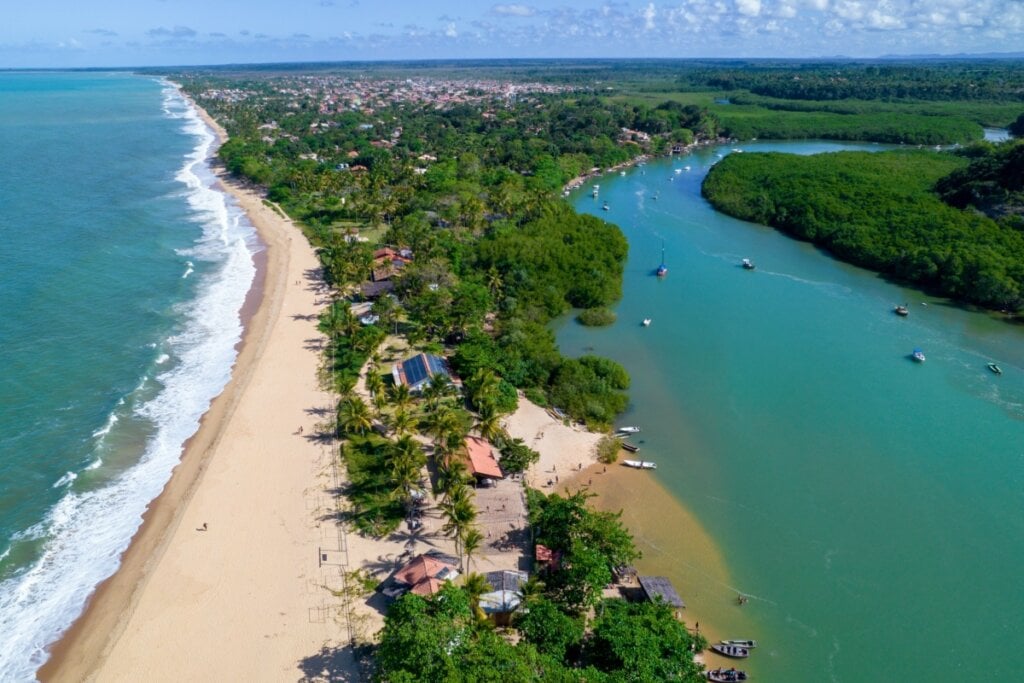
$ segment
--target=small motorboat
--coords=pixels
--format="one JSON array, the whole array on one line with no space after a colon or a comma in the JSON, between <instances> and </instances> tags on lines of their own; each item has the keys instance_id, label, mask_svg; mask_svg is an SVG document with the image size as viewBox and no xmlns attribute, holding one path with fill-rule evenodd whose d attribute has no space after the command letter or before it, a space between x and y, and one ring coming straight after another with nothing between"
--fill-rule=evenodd
<instances>
[{"instance_id":1,"label":"small motorboat","mask_svg":"<svg viewBox=\"0 0 1024 683\"><path fill-rule=\"evenodd\" d=\"M620 433L627 434L635 434L640 432L642 430L638 427L634 426L626 426L615 430Z\"/></svg>"},{"instance_id":2,"label":"small motorboat","mask_svg":"<svg viewBox=\"0 0 1024 683\"><path fill-rule=\"evenodd\" d=\"M720 669L709 670L705 673L707 680L722 683L734 683L747 680L747 674L743 671L735 669Z\"/></svg>"},{"instance_id":3,"label":"small motorboat","mask_svg":"<svg viewBox=\"0 0 1024 683\"><path fill-rule=\"evenodd\" d=\"M683 170L688 171L692 170L691 169L691 166L687 165L688 166L684 166Z\"/></svg>"},{"instance_id":4,"label":"small motorboat","mask_svg":"<svg viewBox=\"0 0 1024 683\"><path fill-rule=\"evenodd\" d=\"M656 463L648 461L624 460L623 463L625 466L637 469L650 469L652 470L657 468Z\"/></svg>"},{"instance_id":5,"label":"small motorboat","mask_svg":"<svg viewBox=\"0 0 1024 683\"><path fill-rule=\"evenodd\" d=\"M711 646L711 649L715 652L724 656L735 658L747 658L750 654L749 648L742 647L731 645L727 645L719 643Z\"/></svg>"},{"instance_id":6,"label":"small motorboat","mask_svg":"<svg viewBox=\"0 0 1024 683\"><path fill-rule=\"evenodd\" d=\"M641 324L642 326L646 327L650 325L653 319L649 318L644 318Z\"/></svg>"},{"instance_id":7,"label":"small motorboat","mask_svg":"<svg viewBox=\"0 0 1024 683\"><path fill-rule=\"evenodd\" d=\"M925 362L926 358L922 350L916 347L911 354L911 359L916 362L921 363Z\"/></svg>"},{"instance_id":8,"label":"small motorboat","mask_svg":"<svg viewBox=\"0 0 1024 683\"><path fill-rule=\"evenodd\" d=\"M680 175L682 173L682 169L675 169L674 172L676 175Z\"/></svg>"},{"instance_id":9,"label":"small motorboat","mask_svg":"<svg viewBox=\"0 0 1024 683\"><path fill-rule=\"evenodd\" d=\"M755 640L732 639L728 640L723 640L719 642L724 645L729 645L741 647L750 649L755 648L757 644Z\"/></svg>"},{"instance_id":10,"label":"small motorboat","mask_svg":"<svg viewBox=\"0 0 1024 683\"><path fill-rule=\"evenodd\" d=\"M905 305L898 305L893 308L894 313L899 316L905 317L909 315L909 310L908 306L904 304Z\"/></svg>"},{"instance_id":11,"label":"small motorboat","mask_svg":"<svg viewBox=\"0 0 1024 683\"><path fill-rule=\"evenodd\" d=\"M635 453L639 451L639 446L632 444L626 443L622 443L621 448L631 453Z\"/></svg>"},{"instance_id":12,"label":"small motorboat","mask_svg":"<svg viewBox=\"0 0 1024 683\"><path fill-rule=\"evenodd\" d=\"M661 263L658 267L655 272L656 276L660 278L666 276L668 272L667 266L665 262L665 250L663 242L662 251L662 258Z\"/></svg>"},{"instance_id":13,"label":"small motorboat","mask_svg":"<svg viewBox=\"0 0 1024 683\"><path fill-rule=\"evenodd\" d=\"M603 203L602 210L607 211L611 210L607 201L606 201Z\"/></svg>"},{"instance_id":14,"label":"small motorboat","mask_svg":"<svg viewBox=\"0 0 1024 683\"><path fill-rule=\"evenodd\" d=\"M621 176L625 176L626 175L626 171L623 170L619 172L620 177Z\"/></svg>"},{"instance_id":15,"label":"small motorboat","mask_svg":"<svg viewBox=\"0 0 1024 683\"><path fill-rule=\"evenodd\" d=\"M748 258L743 258L741 262L742 268L748 270L754 270L756 267L754 263Z\"/></svg>"},{"instance_id":16,"label":"small motorboat","mask_svg":"<svg viewBox=\"0 0 1024 683\"><path fill-rule=\"evenodd\" d=\"M1002 371L1000 367L996 364L992 362L987 364L987 368L993 373L997 375L1001 375Z\"/></svg>"}]
</instances>

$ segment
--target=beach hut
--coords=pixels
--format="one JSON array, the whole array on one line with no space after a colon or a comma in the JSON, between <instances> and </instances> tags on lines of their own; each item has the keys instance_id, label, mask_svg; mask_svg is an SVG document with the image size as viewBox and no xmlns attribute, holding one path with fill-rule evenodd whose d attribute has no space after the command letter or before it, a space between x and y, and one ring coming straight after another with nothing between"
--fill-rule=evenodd
<instances>
[{"instance_id":1,"label":"beach hut","mask_svg":"<svg viewBox=\"0 0 1024 683\"><path fill-rule=\"evenodd\" d=\"M522 571L514 570L501 570L485 574L486 581L494 590L480 596L480 607L488 615L492 617L498 626L506 625L510 622L511 616L518 608L522 601L521 589L528 579L528 574Z\"/></svg>"},{"instance_id":2,"label":"beach hut","mask_svg":"<svg viewBox=\"0 0 1024 683\"><path fill-rule=\"evenodd\" d=\"M487 440L474 436L466 436L465 443L467 458L467 471L479 482L486 480L499 480L504 477L494 453L493 447Z\"/></svg>"}]
</instances>

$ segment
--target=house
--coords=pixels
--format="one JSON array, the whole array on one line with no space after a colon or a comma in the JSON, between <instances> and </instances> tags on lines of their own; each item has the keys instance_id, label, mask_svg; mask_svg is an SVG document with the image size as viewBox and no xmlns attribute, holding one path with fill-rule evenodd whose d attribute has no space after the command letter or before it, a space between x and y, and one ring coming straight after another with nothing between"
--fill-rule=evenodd
<instances>
[{"instance_id":1,"label":"house","mask_svg":"<svg viewBox=\"0 0 1024 683\"><path fill-rule=\"evenodd\" d=\"M493 447L487 440L474 436L467 436L465 442L467 457L467 471L478 480L485 479L502 479L504 475L501 470L498 462L494 455Z\"/></svg>"},{"instance_id":2,"label":"house","mask_svg":"<svg viewBox=\"0 0 1024 683\"><path fill-rule=\"evenodd\" d=\"M451 372L445 360L441 357L431 354L421 353L406 360L396 363L392 371L392 375L395 385L405 385L413 392L421 391L430 384L432 377L442 375L451 378Z\"/></svg>"},{"instance_id":3,"label":"house","mask_svg":"<svg viewBox=\"0 0 1024 683\"><path fill-rule=\"evenodd\" d=\"M376 250L373 255L373 265L371 273L371 280L375 282L387 280L412 261L412 252L406 248L398 251L386 247L381 249Z\"/></svg>"},{"instance_id":4,"label":"house","mask_svg":"<svg viewBox=\"0 0 1024 683\"><path fill-rule=\"evenodd\" d=\"M453 580L459 576L459 559L435 550L424 554L418 555L403 566L393 575L390 585L383 590L384 594L390 597L396 597L406 592L411 592L418 595L425 596L433 595L439 591L446 581Z\"/></svg>"}]
</instances>

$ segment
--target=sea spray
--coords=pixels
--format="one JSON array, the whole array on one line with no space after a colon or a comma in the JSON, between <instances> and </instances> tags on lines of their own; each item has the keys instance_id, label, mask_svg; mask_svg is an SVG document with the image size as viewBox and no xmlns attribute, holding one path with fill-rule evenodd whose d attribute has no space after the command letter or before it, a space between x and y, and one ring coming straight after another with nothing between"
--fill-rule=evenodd
<instances>
[{"instance_id":1,"label":"sea spray","mask_svg":"<svg viewBox=\"0 0 1024 683\"><path fill-rule=\"evenodd\" d=\"M9 574L0 583L0 681L29 681L46 658L46 648L79 616L95 586L116 571L121 556L139 526L147 505L160 493L179 460L184 442L195 433L203 414L228 382L242 330L239 312L256 273L252 255L258 247L254 232L235 203L214 188L215 178L205 163L216 139L174 88L164 85L161 102L165 118L182 120L182 132L194 139L194 145L175 177L184 186L182 208L187 222L198 224L203 232L190 248L177 250L196 263L194 297L171 307L175 330L155 347L161 350L154 364L168 368L151 378L146 374L125 400L118 401L81 455L82 471L97 474L106 469L105 460L94 453L120 430L147 424L145 446L122 472L113 472L99 488L87 489L76 472L67 472L58 483L67 490L40 521L11 536L11 545L0 549L0 562L10 554L14 543L37 542L41 548L32 563Z\"/></svg>"}]
</instances>

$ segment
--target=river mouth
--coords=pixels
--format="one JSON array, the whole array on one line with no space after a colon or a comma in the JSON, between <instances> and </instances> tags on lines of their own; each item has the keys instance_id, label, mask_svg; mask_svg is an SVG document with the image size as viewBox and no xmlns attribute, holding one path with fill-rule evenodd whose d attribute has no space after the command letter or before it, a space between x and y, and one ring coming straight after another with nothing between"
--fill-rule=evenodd
<instances>
[{"instance_id":1,"label":"river mouth","mask_svg":"<svg viewBox=\"0 0 1024 683\"><path fill-rule=\"evenodd\" d=\"M736 590L752 596L742 613L752 632L724 636L765 639L747 668L768 680L820 680L824 672L838 680L871 680L882 662L893 677L948 679L949 672L977 665L1007 676L1011 665L990 662L978 648L920 648L922 638L939 643L964 643L996 638L1024 645L1021 591L1009 568L1024 560L1021 481L1024 473L1024 331L831 259L813 246L715 212L700 196L700 183L710 166L734 148L703 148L684 158L654 160L619 176L602 177L598 199L583 190L569 198L578 209L617 223L631 242L617 324L607 329L582 328L567 317L556 325L560 347L568 356L591 352L619 360L632 375L630 411L623 422L642 426L641 455L658 463L657 473L631 473L654 478L689 510L724 558L723 570L713 578L687 577L679 592L714 595L728 619ZM734 150L807 153L885 149L883 145L803 141L740 143ZM659 547L667 568L712 551L688 545L682 533L675 543ZM660 516L646 513L635 520L638 538L652 535ZM664 244L669 274L664 278L653 277ZM918 346L928 355L923 365L907 359ZM908 303L909 316L893 315L893 305ZM651 499L651 493L635 492L633 506ZM986 370L990 361L999 361L1003 376ZM757 264L753 271L741 267L745 257ZM999 564L977 561L994 553Z\"/></svg>"}]
</instances>

